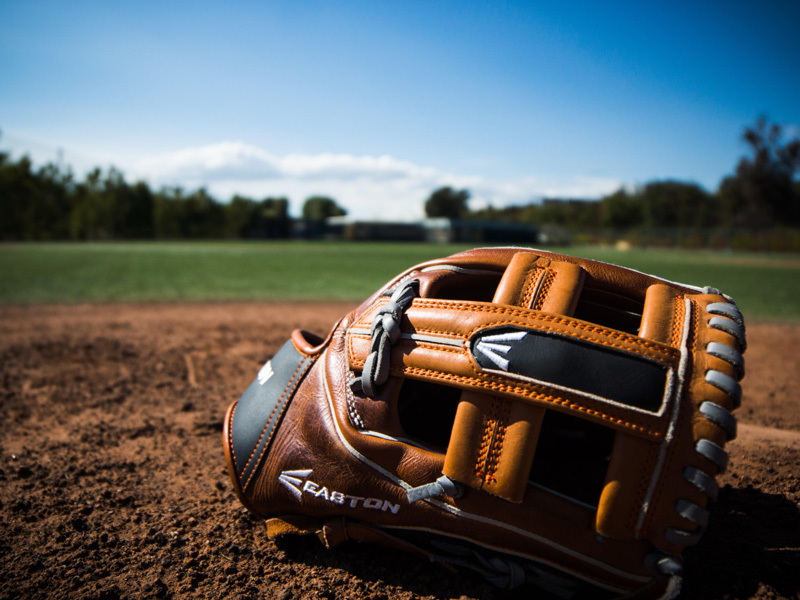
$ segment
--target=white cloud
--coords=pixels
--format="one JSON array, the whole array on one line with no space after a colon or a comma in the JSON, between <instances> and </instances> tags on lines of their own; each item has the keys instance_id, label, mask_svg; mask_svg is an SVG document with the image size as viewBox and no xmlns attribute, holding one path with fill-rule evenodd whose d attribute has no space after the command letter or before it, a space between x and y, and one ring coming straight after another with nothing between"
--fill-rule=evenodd
<instances>
[{"instance_id":1,"label":"white cloud","mask_svg":"<svg viewBox=\"0 0 800 600\"><path fill-rule=\"evenodd\" d=\"M408 161L400 160L388 155L374 156L357 156L346 154L325 153L317 155L290 154L278 161L286 176L301 179L328 179L349 180L363 178L385 181L409 178L419 180L434 179L440 176L439 172L432 168L418 166Z\"/></svg>"},{"instance_id":2,"label":"white cloud","mask_svg":"<svg viewBox=\"0 0 800 600\"><path fill-rule=\"evenodd\" d=\"M240 142L224 142L216 144L180 150L175 152L143 158L135 166L136 171L157 179L201 179L211 181L282 179L309 180L350 180L365 178L372 180L417 179L435 178L440 175L435 169L418 166L408 161L400 160L388 155L376 156L357 156L349 154L324 153L320 154L290 154L281 157L269 153L255 146Z\"/></svg>"},{"instance_id":3,"label":"white cloud","mask_svg":"<svg viewBox=\"0 0 800 600\"><path fill-rule=\"evenodd\" d=\"M280 177L281 173L278 158L254 146L236 142L223 142L217 144L180 150L175 152L142 158L133 165L135 172L139 175L149 179L170 181L197 180L209 181L262 179Z\"/></svg>"},{"instance_id":4,"label":"white cloud","mask_svg":"<svg viewBox=\"0 0 800 600\"><path fill-rule=\"evenodd\" d=\"M171 153L134 157L109 156L82 159L72 151L66 155L79 176L91 167L114 164L131 180L145 179L154 187L178 185L188 189L205 187L217 198L224 201L237 193L251 197L286 196L291 200L293 214L299 214L304 199L311 195L322 194L332 196L356 218L413 220L422 217L424 201L434 189L446 185L471 191L470 207L476 209L491 205L498 207L526 203L545 197L596 198L616 190L623 184L620 180L579 175L561 178L530 176L514 178L494 178L478 175L449 173L430 166L424 166L388 155L375 156L335 153L275 155L249 143L227 141L211 145L182 149ZM20 153L31 150L30 144L11 144ZM54 159L47 155L41 162Z\"/></svg>"},{"instance_id":5,"label":"white cloud","mask_svg":"<svg viewBox=\"0 0 800 600\"><path fill-rule=\"evenodd\" d=\"M294 211L299 212L301 202L309 195L324 194L332 196L354 216L361 218L416 219L422 216L424 200L434 188L447 185L463 188L480 182L479 178L458 176L386 155L377 156L327 153L275 155L243 142L224 142L216 144L142 158L134 163L131 173L137 178L142 178L158 185L205 186L213 193L224 199L236 193L257 197L272 195L287 196L295 202Z\"/></svg>"},{"instance_id":6,"label":"white cloud","mask_svg":"<svg viewBox=\"0 0 800 600\"><path fill-rule=\"evenodd\" d=\"M275 155L243 142L224 142L140 159L132 165L132 174L158 185L182 185L188 188L204 186L223 200L237 193L253 197L288 196L293 202L293 212L299 213L302 201L312 194L325 194L333 197L355 217L367 219L417 219L423 215L423 203L432 190L445 185L469 189L472 194L471 207L480 208L490 204L496 207L528 202L544 197L595 198L618 189L622 183L618 179L578 176L561 179L528 177L506 180L497 180L475 175L457 175L386 155L376 156L336 153Z\"/></svg>"}]
</instances>

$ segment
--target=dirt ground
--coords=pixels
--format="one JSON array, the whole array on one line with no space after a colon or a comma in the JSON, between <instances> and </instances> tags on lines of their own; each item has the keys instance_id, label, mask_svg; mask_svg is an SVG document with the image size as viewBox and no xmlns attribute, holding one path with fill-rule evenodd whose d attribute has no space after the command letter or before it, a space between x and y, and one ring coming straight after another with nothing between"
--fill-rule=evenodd
<instances>
[{"instance_id":1,"label":"dirt ground","mask_svg":"<svg viewBox=\"0 0 800 600\"><path fill-rule=\"evenodd\" d=\"M2 307L0 316L0 598L203 598L450 599L507 597L470 575L454 575L411 557L354 543L331 553L311 538L277 546L265 538L263 524L243 511L228 480L220 440L224 410L246 388L260 367L297 326L322 334L352 306L344 304L233 304ZM800 327L750 324L739 438L729 445L731 460L708 532L699 546L686 553L685 598L800 598Z\"/></svg>"}]
</instances>

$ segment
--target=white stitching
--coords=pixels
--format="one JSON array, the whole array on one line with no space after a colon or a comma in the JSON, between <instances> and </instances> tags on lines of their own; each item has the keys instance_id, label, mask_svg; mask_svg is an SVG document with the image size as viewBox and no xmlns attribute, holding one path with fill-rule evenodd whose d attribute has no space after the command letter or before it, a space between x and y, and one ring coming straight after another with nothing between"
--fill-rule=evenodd
<instances>
[{"instance_id":1,"label":"white stitching","mask_svg":"<svg viewBox=\"0 0 800 600\"><path fill-rule=\"evenodd\" d=\"M349 418L350 416L351 424L360 429L366 429L364 422L358 411L354 401L349 394L345 394L348 412Z\"/></svg>"}]
</instances>

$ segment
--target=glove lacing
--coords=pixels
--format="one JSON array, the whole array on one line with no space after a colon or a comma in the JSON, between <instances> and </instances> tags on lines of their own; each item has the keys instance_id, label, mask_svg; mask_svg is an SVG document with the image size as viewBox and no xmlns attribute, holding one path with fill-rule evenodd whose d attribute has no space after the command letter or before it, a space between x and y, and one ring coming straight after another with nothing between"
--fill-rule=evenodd
<instances>
[{"instance_id":1,"label":"glove lacing","mask_svg":"<svg viewBox=\"0 0 800 600\"><path fill-rule=\"evenodd\" d=\"M415 297L419 296L419 280L413 279L404 282L395 289L388 302L379 309L374 318L370 332L371 338L370 354L366 358L361 376L352 378L349 383L351 390L355 393L361 393L373 399L377 394L377 387L387 381L390 369L390 363L391 345L397 341L401 335L400 322L404 313Z\"/></svg>"},{"instance_id":2,"label":"glove lacing","mask_svg":"<svg viewBox=\"0 0 800 600\"><path fill-rule=\"evenodd\" d=\"M735 378L714 369L709 369L705 374L705 382L726 393L731 399L734 408L740 407L742 391L739 381L744 376L744 361L742 353L746 348L746 340L744 320L741 313L734 303L718 302L707 305L706 310L711 316L708 322L709 327L728 333L735 339L739 349L717 342L709 342L705 349L707 353L732 365L737 373ZM708 523L709 511L686 499L679 499L674 507L681 517L697 525L695 532L676 528L668 528L664 533L666 539L674 545L684 547L698 543ZM736 437L736 420L732 413L719 404L709 401L703 401L698 410L705 418L719 426L725 431L728 441ZM718 498L719 487L714 477L695 467L686 467L683 474L685 479L700 490L713 502ZM698 453L716 465L720 473L725 470L728 460L728 454L722 447L710 440L701 437L696 443L695 448ZM653 552L645 563L651 571L664 575L672 575L680 572L681 568L678 558Z\"/></svg>"}]
</instances>

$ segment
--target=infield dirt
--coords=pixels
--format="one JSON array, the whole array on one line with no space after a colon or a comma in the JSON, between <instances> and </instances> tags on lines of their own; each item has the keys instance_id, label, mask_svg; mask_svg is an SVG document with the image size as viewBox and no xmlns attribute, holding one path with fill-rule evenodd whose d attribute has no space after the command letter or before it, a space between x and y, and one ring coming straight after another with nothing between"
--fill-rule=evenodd
<instances>
[{"instance_id":1,"label":"infield dirt","mask_svg":"<svg viewBox=\"0 0 800 600\"><path fill-rule=\"evenodd\" d=\"M242 509L229 483L220 441L224 410L243 392L259 368L297 327L323 334L352 304L237 303L231 304L87 305L0 308L0 420L0 598L211 598L442 599L518 597L498 591L469 574L455 574L396 552L353 543L328 552L315 538L276 545L266 539L263 523ZM728 446L732 458L702 544L686 552L684 598L800 598L800 327L750 323L748 329L747 372L738 438Z\"/></svg>"}]
</instances>

